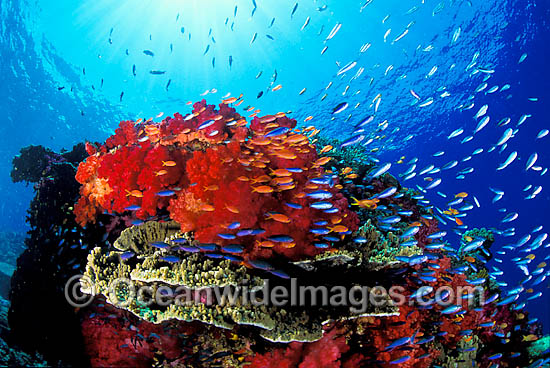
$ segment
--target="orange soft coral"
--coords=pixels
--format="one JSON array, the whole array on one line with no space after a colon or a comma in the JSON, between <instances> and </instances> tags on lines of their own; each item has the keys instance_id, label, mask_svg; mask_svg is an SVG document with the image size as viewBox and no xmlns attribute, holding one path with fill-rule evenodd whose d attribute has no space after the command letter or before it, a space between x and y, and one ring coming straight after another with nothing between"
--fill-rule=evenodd
<instances>
[{"instance_id":1,"label":"orange soft coral","mask_svg":"<svg viewBox=\"0 0 550 368\"><path fill-rule=\"evenodd\" d=\"M177 113L157 124L149 121L144 123L124 122L99 150L80 165L76 179L82 184L81 195L87 198L77 208L82 223L92 219L95 214L103 212L120 213L132 210L137 218L145 219L167 209L172 219L180 223L182 231L193 231L197 241L225 246L237 242L244 247L243 257L247 259L268 258L274 255L295 259L319 254L322 250L313 243L323 241L320 234L310 231L316 222L326 222L328 231L337 228L331 235L330 242L338 242L357 228L358 219L356 214L348 209L347 199L339 192L337 177L324 184L315 184L310 180L333 176L323 169L329 158L320 158L307 136L291 130L297 123L282 113L253 120L252 129L245 128L246 121L231 107L222 103L217 109L203 100L194 104L192 114L185 117ZM313 208L311 204L320 201L307 195L316 190L323 190L328 196L325 200L331 209ZM272 243L271 238L286 236L288 241ZM97 151L90 146L90 154Z\"/></svg>"}]
</instances>

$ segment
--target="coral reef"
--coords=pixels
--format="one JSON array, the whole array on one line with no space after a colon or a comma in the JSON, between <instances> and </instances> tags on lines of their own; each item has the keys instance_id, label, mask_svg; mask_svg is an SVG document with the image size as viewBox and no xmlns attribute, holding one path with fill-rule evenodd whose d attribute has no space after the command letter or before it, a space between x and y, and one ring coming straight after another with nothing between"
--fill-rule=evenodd
<instances>
[{"instance_id":1,"label":"coral reef","mask_svg":"<svg viewBox=\"0 0 550 368\"><path fill-rule=\"evenodd\" d=\"M198 101L186 117L177 113L156 123L153 119L121 122L113 135L105 141L76 146L72 152L58 154L40 147L27 148L14 161L14 179L35 183L36 196L28 213L31 230L11 284L10 339L29 352L39 350L48 361L77 366L294 367L368 367L491 366L526 366L543 357L526 353L529 347L540 352L540 333L519 307L483 301L499 291L499 285L490 280L485 266L494 237L490 229L474 229L464 233L458 251L440 241L438 217L418 192L404 187L389 173L373 177L375 162L363 146L345 147L340 142L320 137L315 127L296 128L296 121L281 113L254 118L249 123L236 111L243 97L225 99L217 106ZM64 300L63 286L70 275L81 273L80 292L94 296L91 305L72 309ZM274 303L268 298L275 289L291 290L298 286L307 286L309 292L300 303ZM447 306L435 301L437 289L462 290ZM352 308L345 300L347 290L361 291L362 300ZM48 296L49 303L37 314L31 301ZM325 303L323 290L339 291ZM41 163L35 171L30 170L29 158ZM467 246L474 241L483 241L471 252ZM32 337L22 333L33 328Z\"/></svg>"}]
</instances>

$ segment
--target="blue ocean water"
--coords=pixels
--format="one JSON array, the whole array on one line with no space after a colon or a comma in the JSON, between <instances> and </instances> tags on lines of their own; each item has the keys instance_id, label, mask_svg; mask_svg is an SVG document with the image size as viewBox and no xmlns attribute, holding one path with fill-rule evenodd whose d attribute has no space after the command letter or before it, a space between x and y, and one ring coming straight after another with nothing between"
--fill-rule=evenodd
<instances>
[{"instance_id":1,"label":"blue ocean water","mask_svg":"<svg viewBox=\"0 0 550 368\"><path fill-rule=\"evenodd\" d=\"M26 232L25 213L33 194L32 188L10 182L11 158L28 144L39 144L58 150L85 140L102 141L113 132L120 120L191 110L185 103L205 98L211 104L227 93L245 95L245 103L268 113L287 111L303 125L314 124L325 135L344 140L352 136L356 123L373 114L375 119L365 126L362 143L373 149L372 157L381 163L392 162L391 173L397 176L411 167L406 163L418 158L416 173L429 166L440 167L456 159L458 166L428 175L442 184L424 194L431 203L444 210L455 193L468 192L467 202L475 205L462 220L470 227L489 227L502 231L492 248L495 259L489 264L505 271L498 279L513 288L527 276L511 259L526 256L530 253L504 249L541 225L543 229L531 234L531 241L549 230L548 215L550 208L548 164L550 135L537 140L538 132L549 127L550 73L548 69L550 2L543 0L513 0L315 1L255 1L195 1L47 1L3 0L0 5L0 107L3 114L0 171L0 228ZM534 287L534 292L543 291L543 296L525 307L550 330L548 281ZM486 103L491 121L469 141L462 140L472 134L480 120L473 116ZM536 251L527 271L532 271L549 254L547 238ZM508 127L515 131L511 140L489 152ZM403 182L412 188L428 186L424 174ZM449 232L448 240L456 245L459 239L450 220L443 228ZM514 150L519 155L506 169L496 170ZM535 152L539 156L532 169L525 171L527 159ZM516 220L503 224L502 219L511 211L520 214ZM344 101L349 107L335 115L333 108ZM465 131L453 139L447 137L459 128ZM533 199L525 199L540 186L542 190ZM493 203L495 192L505 192L501 199ZM338 74L345 65L354 65L349 71ZM470 168L474 171L463 175L458 172ZM439 151L445 152L441 157L432 156ZM149 71L166 71L157 76ZM471 155L479 147L483 153ZM280 83L281 90L271 90Z\"/></svg>"}]
</instances>

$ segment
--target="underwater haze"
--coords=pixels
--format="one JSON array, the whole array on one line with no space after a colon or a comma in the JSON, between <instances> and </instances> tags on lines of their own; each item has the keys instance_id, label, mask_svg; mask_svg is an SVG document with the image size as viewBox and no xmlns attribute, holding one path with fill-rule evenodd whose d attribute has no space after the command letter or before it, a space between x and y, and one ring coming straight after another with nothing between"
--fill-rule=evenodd
<instances>
[{"instance_id":1,"label":"underwater haze","mask_svg":"<svg viewBox=\"0 0 550 368\"><path fill-rule=\"evenodd\" d=\"M193 110L189 103L202 100L217 105L226 97L242 95L243 105L234 106L243 117L260 110L262 115L284 112L303 129L311 125L320 130L319 137L339 140L339 147L365 147L365 162L381 170L370 178L389 172L405 187L416 191L419 202L439 223L439 229L446 232L444 239L457 253L467 231L476 228L491 229L495 239L486 258L487 278L501 286L501 296L520 294L513 307L526 312L533 323L540 323L544 334L550 334L550 267L549 215L550 211L550 120L550 2L546 0L224 0L90 1L2 0L0 4L0 110L2 114L0 159L0 229L20 233L28 231L27 210L35 193L32 185L11 182L12 158L28 145L41 145L58 152L81 142L105 142L123 120L153 117L156 123L178 111L184 116Z\"/></svg>"}]
</instances>

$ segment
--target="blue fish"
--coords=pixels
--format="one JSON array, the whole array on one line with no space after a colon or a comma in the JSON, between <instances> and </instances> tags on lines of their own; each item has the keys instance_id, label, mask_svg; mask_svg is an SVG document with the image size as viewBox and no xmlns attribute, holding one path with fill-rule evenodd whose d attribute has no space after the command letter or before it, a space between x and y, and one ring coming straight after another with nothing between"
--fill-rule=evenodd
<instances>
[{"instance_id":1,"label":"blue fish","mask_svg":"<svg viewBox=\"0 0 550 368\"><path fill-rule=\"evenodd\" d=\"M184 238L174 238L176 239L172 239L171 242L178 244L183 244L188 242L188 240Z\"/></svg>"},{"instance_id":2,"label":"blue fish","mask_svg":"<svg viewBox=\"0 0 550 368\"><path fill-rule=\"evenodd\" d=\"M465 281L472 285L480 285L486 282L486 279L484 278L479 278L475 279L468 279Z\"/></svg>"},{"instance_id":3,"label":"blue fish","mask_svg":"<svg viewBox=\"0 0 550 368\"><path fill-rule=\"evenodd\" d=\"M203 244L197 245L197 248L201 250L202 251L216 251L217 249L217 245L215 244L210 243L208 244Z\"/></svg>"},{"instance_id":4,"label":"blue fish","mask_svg":"<svg viewBox=\"0 0 550 368\"><path fill-rule=\"evenodd\" d=\"M401 218L400 216L394 215L395 216L382 217L378 217L378 221L385 224L394 224L400 222Z\"/></svg>"},{"instance_id":5,"label":"blue fish","mask_svg":"<svg viewBox=\"0 0 550 368\"><path fill-rule=\"evenodd\" d=\"M285 235L274 235L269 237L266 239L275 242L282 242L286 243L293 242L294 240L291 236Z\"/></svg>"},{"instance_id":6,"label":"blue fish","mask_svg":"<svg viewBox=\"0 0 550 368\"><path fill-rule=\"evenodd\" d=\"M455 314L461 310L462 308L461 306L457 305L452 305L446 308L441 311L442 314Z\"/></svg>"},{"instance_id":7,"label":"blue fish","mask_svg":"<svg viewBox=\"0 0 550 368\"><path fill-rule=\"evenodd\" d=\"M124 210L129 211L136 211L141 209L141 206L137 205L130 205L132 206L128 206L124 208Z\"/></svg>"},{"instance_id":8,"label":"blue fish","mask_svg":"<svg viewBox=\"0 0 550 368\"><path fill-rule=\"evenodd\" d=\"M362 141L365 137L364 135L357 135L350 138L343 142L340 146L340 148L343 148L352 145L354 145Z\"/></svg>"},{"instance_id":9,"label":"blue fish","mask_svg":"<svg viewBox=\"0 0 550 368\"><path fill-rule=\"evenodd\" d=\"M347 102L343 102L339 104L333 109L332 114L337 114L343 111L349 106Z\"/></svg>"},{"instance_id":10,"label":"blue fish","mask_svg":"<svg viewBox=\"0 0 550 368\"><path fill-rule=\"evenodd\" d=\"M164 242L158 241L149 243L151 246L157 248L162 249L166 249L170 248L170 245Z\"/></svg>"},{"instance_id":11,"label":"blue fish","mask_svg":"<svg viewBox=\"0 0 550 368\"><path fill-rule=\"evenodd\" d=\"M166 197L174 195L176 193L172 190L163 190L156 193L155 193L157 196Z\"/></svg>"},{"instance_id":12,"label":"blue fish","mask_svg":"<svg viewBox=\"0 0 550 368\"><path fill-rule=\"evenodd\" d=\"M268 138L273 137L285 134L291 129L287 127L279 127L273 130L264 135Z\"/></svg>"},{"instance_id":13,"label":"blue fish","mask_svg":"<svg viewBox=\"0 0 550 368\"><path fill-rule=\"evenodd\" d=\"M232 254L226 254L222 257L224 258L231 261L236 262L242 262L243 260L243 258Z\"/></svg>"},{"instance_id":14,"label":"blue fish","mask_svg":"<svg viewBox=\"0 0 550 368\"><path fill-rule=\"evenodd\" d=\"M132 258L135 254L135 253L131 251L128 251L120 254L120 259L125 260Z\"/></svg>"},{"instance_id":15,"label":"blue fish","mask_svg":"<svg viewBox=\"0 0 550 368\"><path fill-rule=\"evenodd\" d=\"M242 245L236 244L232 244L222 247L222 251L230 253L241 253L244 251L244 247Z\"/></svg>"},{"instance_id":16,"label":"blue fish","mask_svg":"<svg viewBox=\"0 0 550 368\"><path fill-rule=\"evenodd\" d=\"M408 354L397 359L390 361L390 364L400 364L405 362L409 360L410 360L411 357Z\"/></svg>"},{"instance_id":17,"label":"blue fish","mask_svg":"<svg viewBox=\"0 0 550 368\"><path fill-rule=\"evenodd\" d=\"M325 235L330 233L330 230L325 228L319 228L317 229L310 229L310 232L314 234L321 235Z\"/></svg>"},{"instance_id":18,"label":"blue fish","mask_svg":"<svg viewBox=\"0 0 550 368\"><path fill-rule=\"evenodd\" d=\"M423 344L428 343L434 340L435 338L435 336L431 336L426 338L425 338L417 342L416 344Z\"/></svg>"},{"instance_id":19,"label":"blue fish","mask_svg":"<svg viewBox=\"0 0 550 368\"><path fill-rule=\"evenodd\" d=\"M273 266L271 266L268 262L260 260L248 260L248 262L251 266L255 268L269 271L273 270Z\"/></svg>"},{"instance_id":20,"label":"blue fish","mask_svg":"<svg viewBox=\"0 0 550 368\"><path fill-rule=\"evenodd\" d=\"M236 235L239 236L239 237L252 235L253 229L243 229L239 231L238 231Z\"/></svg>"},{"instance_id":21,"label":"blue fish","mask_svg":"<svg viewBox=\"0 0 550 368\"><path fill-rule=\"evenodd\" d=\"M402 346L408 344L411 340L411 338L409 337L404 337L395 340L389 345L384 349L384 351L388 351L400 346Z\"/></svg>"},{"instance_id":22,"label":"blue fish","mask_svg":"<svg viewBox=\"0 0 550 368\"><path fill-rule=\"evenodd\" d=\"M303 169L299 168L287 168L286 170L292 173L302 173L303 171Z\"/></svg>"},{"instance_id":23,"label":"blue fish","mask_svg":"<svg viewBox=\"0 0 550 368\"><path fill-rule=\"evenodd\" d=\"M298 204L293 203L285 202L285 205L291 208L296 209L302 209L302 206Z\"/></svg>"},{"instance_id":24,"label":"blue fish","mask_svg":"<svg viewBox=\"0 0 550 368\"><path fill-rule=\"evenodd\" d=\"M198 130L201 130L206 128L209 127L215 123L215 120L208 120L202 123L198 126Z\"/></svg>"},{"instance_id":25,"label":"blue fish","mask_svg":"<svg viewBox=\"0 0 550 368\"><path fill-rule=\"evenodd\" d=\"M194 246L180 246L178 249L186 252L195 253L200 251L199 248L198 248Z\"/></svg>"},{"instance_id":26,"label":"blue fish","mask_svg":"<svg viewBox=\"0 0 550 368\"><path fill-rule=\"evenodd\" d=\"M319 190L307 194L307 196L316 199L328 199L333 197L333 195L331 192L323 190Z\"/></svg>"},{"instance_id":27,"label":"blue fish","mask_svg":"<svg viewBox=\"0 0 550 368\"><path fill-rule=\"evenodd\" d=\"M232 234L220 233L218 233L217 236L223 239L228 240L232 240L236 238L236 235Z\"/></svg>"},{"instance_id":28,"label":"blue fish","mask_svg":"<svg viewBox=\"0 0 550 368\"><path fill-rule=\"evenodd\" d=\"M315 209L329 209L333 207L333 204L329 202L323 201L319 201L321 202L315 202L310 204L310 208L311 207Z\"/></svg>"},{"instance_id":29,"label":"blue fish","mask_svg":"<svg viewBox=\"0 0 550 368\"><path fill-rule=\"evenodd\" d=\"M446 231L439 231L434 233L433 233L427 236L428 239L433 239L431 240L439 239L447 235Z\"/></svg>"},{"instance_id":30,"label":"blue fish","mask_svg":"<svg viewBox=\"0 0 550 368\"><path fill-rule=\"evenodd\" d=\"M176 256L164 256L159 258L162 260L171 263L176 263L180 261L180 258Z\"/></svg>"}]
</instances>

